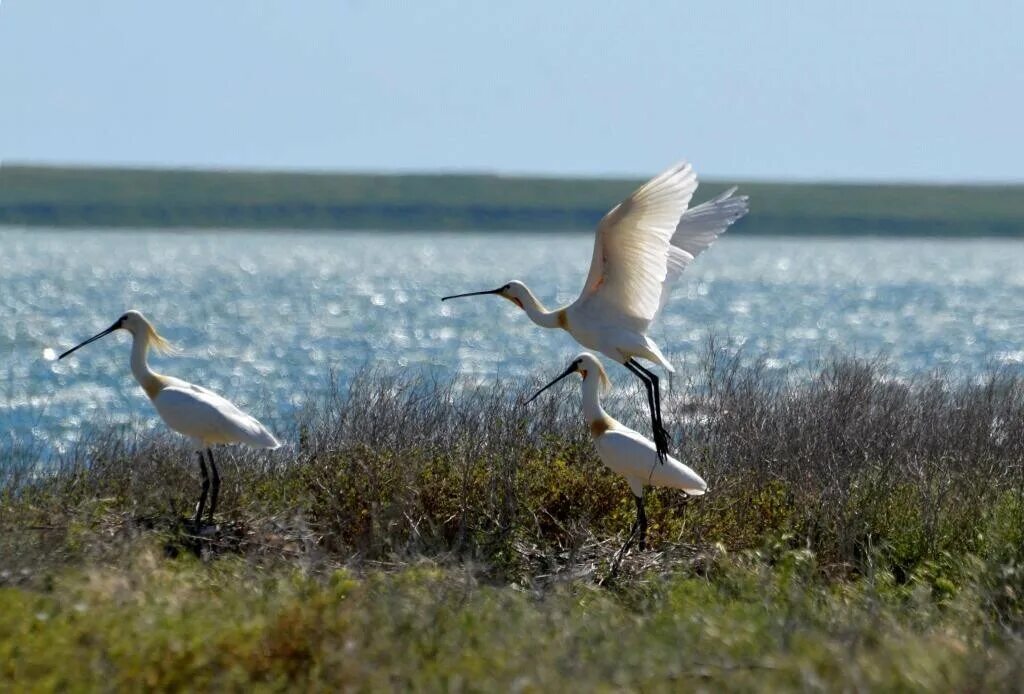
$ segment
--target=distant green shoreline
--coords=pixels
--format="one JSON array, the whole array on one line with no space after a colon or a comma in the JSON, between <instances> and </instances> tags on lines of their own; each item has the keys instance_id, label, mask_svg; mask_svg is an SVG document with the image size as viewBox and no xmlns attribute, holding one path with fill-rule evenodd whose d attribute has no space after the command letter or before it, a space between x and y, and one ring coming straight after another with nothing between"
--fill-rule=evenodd
<instances>
[{"instance_id":1,"label":"distant green shoreline","mask_svg":"<svg viewBox=\"0 0 1024 694\"><path fill-rule=\"evenodd\" d=\"M354 229L439 231L588 230L640 181L623 179L576 179L464 174L392 174L248 172L200 170L134 169L0 165L0 225L77 228L214 228L350 230ZM733 182L751 197L751 214L736 227L744 235L1006 237L1024 238L1024 185L941 185ZM698 192L698 202L726 188L726 182L704 182Z\"/></svg>"}]
</instances>

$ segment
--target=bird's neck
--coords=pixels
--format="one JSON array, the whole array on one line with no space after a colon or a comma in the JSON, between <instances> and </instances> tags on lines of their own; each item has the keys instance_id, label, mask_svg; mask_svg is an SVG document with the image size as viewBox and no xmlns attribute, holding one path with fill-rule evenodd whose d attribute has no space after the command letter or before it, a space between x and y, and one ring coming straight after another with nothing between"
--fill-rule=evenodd
<instances>
[{"instance_id":1,"label":"bird's neck","mask_svg":"<svg viewBox=\"0 0 1024 694\"><path fill-rule=\"evenodd\" d=\"M603 410L600 400L600 390L599 379L596 374L588 374L583 383L583 396L582 403L584 416L590 428L591 434L595 438L609 429L614 424L614 420Z\"/></svg>"},{"instance_id":2,"label":"bird's neck","mask_svg":"<svg viewBox=\"0 0 1024 694\"><path fill-rule=\"evenodd\" d=\"M552 311L547 309L544 305L532 292L529 288L525 288L526 296L522 307L532 322L542 327L549 328L567 328L568 325L564 308L557 309Z\"/></svg>"},{"instance_id":3,"label":"bird's neck","mask_svg":"<svg viewBox=\"0 0 1024 694\"><path fill-rule=\"evenodd\" d=\"M130 364L133 376L142 387L150 399L154 399L163 387L163 378L149 367L147 359L149 344L148 336L144 334L140 336L133 336L133 341Z\"/></svg>"}]
</instances>

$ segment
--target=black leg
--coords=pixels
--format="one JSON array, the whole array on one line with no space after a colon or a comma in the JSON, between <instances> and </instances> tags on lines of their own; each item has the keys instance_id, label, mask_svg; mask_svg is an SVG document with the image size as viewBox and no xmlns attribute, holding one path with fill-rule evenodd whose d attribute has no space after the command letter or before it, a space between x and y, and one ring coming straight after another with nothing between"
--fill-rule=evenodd
<instances>
[{"instance_id":1,"label":"black leg","mask_svg":"<svg viewBox=\"0 0 1024 694\"><path fill-rule=\"evenodd\" d=\"M651 382L648 377L635 361L629 359L624 365L641 380L644 385L648 400L649 408L653 423L657 423L657 410L654 398L654 394Z\"/></svg>"},{"instance_id":2,"label":"black leg","mask_svg":"<svg viewBox=\"0 0 1024 694\"><path fill-rule=\"evenodd\" d=\"M611 566L609 574L604 578L599 581L599 585L603 585L607 580L611 580L616 578L623 557L632 543L637 531L639 521L635 521L632 525L628 537L623 545L616 554Z\"/></svg>"},{"instance_id":3,"label":"black leg","mask_svg":"<svg viewBox=\"0 0 1024 694\"><path fill-rule=\"evenodd\" d=\"M663 464L667 455L670 438L668 431L664 424L662 413L660 397L660 382L657 375L634 360L632 360L637 369L647 376L651 382L654 398L654 402L659 429L655 439L657 446L659 437L661 440L662 449L659 453L659 458Z\"/></svg>"},{"instance_id":4,"label":"black leg","mask_svg":"<svg viewBox=\"0 0 1024 694\"><path fill-rule=\"evenodd\" d=\"M210 484L208 472L205 459L201 450L197 453L199 461L202 481L201 494L196 507L196 511L194 519L194 524L197 531L200 529L200 523L206 502Z\"/></svg>"},{"instance_id":5,"label":"black leg","mask_svg":"<svg viewBox=\"0 0 1024 694\"><path fill-rule=\"evenodd\" d=\"M631 527L630 532L624 544L618 551L612 563L610 572L607 576L599 581L599 585L604 585L606 581L615 579L617 575L623 557L632 543L639 529L639 547L642 552L646 549L646 537L647 521L644 507L643 496L638 496L634 495L637 507L637 518Z\"/></svg>"},{"instance_id":6,"label":"black leg","mask_svg":"<svg viewBox=\"0 0 1024 694\"><path fill-rule=\"evenodd\" d=\"M646 539L647 521L645 512L643 496L635 496L637 507L637 522L639 526L639 547L641 551L646 550Z\"/></svg>"},{"instance_id":7,"label":"black leg","mask_svg":"<svg viewBox=\"0 0 1024 694\"><path fill-rule=\"evenodd\" d=\"M657 377L642 367L635 361L631 359L626 361L624 365L644 383L647 394L652 423L652 431L658 457L660 463L664 464L667 458L668 450L668 438L667 433L662 424L660 412L660 398L657 387Z\"/></svg>"},{"instance_id":8,"label":"black leg","mask_svg":"<svg viewBox=\"0 0 1024 694\"><path fill-rule=\"evenodd\" d=\"M657 375L634 360L632 360L635 367L643 373L651 381L654 398L654 404L656 411L658 420L664 430L661 407L660 396L660 383Z\"/></svg>"},{"instance_id":9,"label":"black leg","mask_svg":"<svg viewBox=\"0 0 1024 694\"><path fill-rule=\"evenodd\" d=\"M207 454L212 474L212 481L211 498L209 510L209 520L212 525L214 521L214 516L219 497L220 481L219 473L212 454L212 448L207 448Z\"/></svg>"}]
</instances>

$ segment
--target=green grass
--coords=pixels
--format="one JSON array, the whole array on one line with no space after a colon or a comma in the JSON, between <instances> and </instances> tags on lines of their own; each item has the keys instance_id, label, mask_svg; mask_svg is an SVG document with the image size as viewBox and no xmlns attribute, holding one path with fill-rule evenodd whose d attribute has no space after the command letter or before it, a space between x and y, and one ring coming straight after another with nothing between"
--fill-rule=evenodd
<instances>
[{"instance_id":1,"label":"green grass","mask_svg":"<svg viewBox=\"0 0 1024 694\"><path fill-rule=\"evenodd\" d=\"M900 585L887 571L838 583L825 578L810 551L769 549L732 555L712 548L678 563L666 574L656 561L624 583L604 589L585 579L565 580L540 591L481 581L470 566L447 566L425 561L395 570L310 567L279 561L259 562L226 556L198 560L189 555L167 559L156 535L146 535L125 546L117 560L55 571L31 581L44 581L46 588L0 587L0 688L57 691L136 690L188 690L399 689L481 691L619 690L676 691L681 687L736 690L833 689L968 691L1016 688L1024 675L1024 641L1018 628L1009 629L993 602L998 593L1024 587L1018 574L994 582L984 566L968 558L952 559L940 569L921 570Z\"/></svg>"},{"instance_id":2,"label":"green grass","mask_svg":"<svg viewBox=\"0 0 1024 694\"><path fill-rule=\"evenodd\" d=\"M233 228L468 230L510 230L592 229L601 216L640 182L636 180L512 177L478 174L396 175L72 168L0 165L0 224L67 227ZM1024 185L877 185L778 183L719 181L702 185L697 198L703 200L735 182L752 200L750 216L737 227L745 234L841 235L1024 236Z\"/></svg>"}]
</instances>

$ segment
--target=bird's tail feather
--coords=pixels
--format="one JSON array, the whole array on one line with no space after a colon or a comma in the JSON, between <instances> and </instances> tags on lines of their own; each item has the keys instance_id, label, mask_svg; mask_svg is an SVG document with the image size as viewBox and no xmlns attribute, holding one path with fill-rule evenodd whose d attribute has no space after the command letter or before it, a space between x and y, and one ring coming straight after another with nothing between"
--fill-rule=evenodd
<instances>
[{"instance_id":1,"label":"bird's tail feather","mask_svg":"<svg viewBox=\"0 0 1024 694\"><path fill-rule=\"evenodd\" d=\"M651 353L652 361L658 364L671 374L675 372L674 368L667 358L663 354L655 342L648 337L646 340L646 347Z\"/></svg>"},{"instance_id":2,"label":"bird's tail feather","mask_svg":"<svg viewBox=\"0 0 1024 694\"><path fill-rule=\"evenodd\" d=\"M251 419L251 426L246 433L245 443L254 447L273 450L278 448L282 445L270 431L255 419Z\"/></svg>"}]
</instances>

